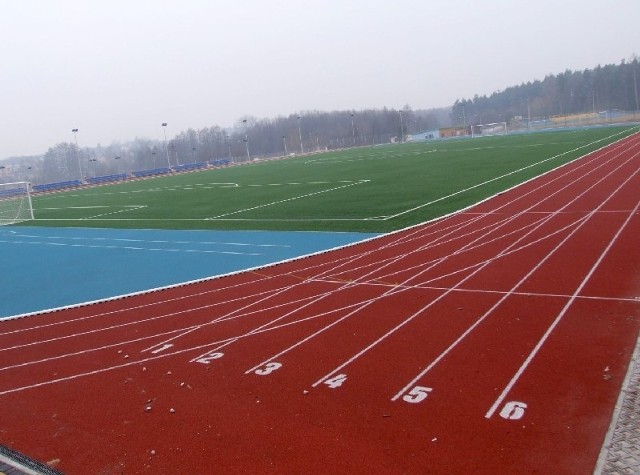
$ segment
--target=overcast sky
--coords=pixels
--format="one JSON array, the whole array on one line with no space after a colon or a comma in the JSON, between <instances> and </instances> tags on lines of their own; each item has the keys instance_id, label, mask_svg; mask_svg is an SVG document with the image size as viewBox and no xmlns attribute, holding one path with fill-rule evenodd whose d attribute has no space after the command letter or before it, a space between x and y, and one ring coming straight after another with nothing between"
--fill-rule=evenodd
<instances>
[{"instance_id":1,"label":"overcast sky","mask_svg":"<svg viewBox=\"0 0 640 475\"><path fill-rule=\"evenodd\" d=\"M411 106L415 109L448 106L459 98L470 98L556 73L616 63L640 53L640 0L458 0L453 2L417 0L0 0L0 156L42 154L58 142L73 141L72 128L78 128L78 144L85 147L142 137L162 140L162 122L168 122L167 133L170 137L190 127L231 126L242 116L273 117L308 110L338 110Z\"/></svg>"}]
</instances>

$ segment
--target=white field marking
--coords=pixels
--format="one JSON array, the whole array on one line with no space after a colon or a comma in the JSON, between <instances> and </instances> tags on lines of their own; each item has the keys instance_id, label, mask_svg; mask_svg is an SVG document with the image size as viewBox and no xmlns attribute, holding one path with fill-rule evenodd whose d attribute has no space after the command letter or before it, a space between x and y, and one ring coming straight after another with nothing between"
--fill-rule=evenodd
<instances>
[{"instance_id":1,"label":"white field marking","mask_svg":"<svg viewBox=\"0 0 640 475\"><path fill-rule=\"evenodd\" d=\"M287 202L294 201L313 196L331 192L366 183L367 183L371 180L364 179L352 182L339 186L319 191L304 194L293 197L275 201L255 206L234 211L211 217L205 219L213 220L245 212L263 208Z\"/></svg>"},{"instance_id":2,"label":"white field marking","mask_svg":"<svg viewBox=\"0 0 640 475\"><path fill-rule=\"evenodd\" d=\"M103 213L81 219L92 219L99 218L105 216L109 216L126 212L133 211L138 211L136 210L147 208L147 205L126 205L128 206L123 206L124 209L118 210L111 212L107 213Z\"/></svg>"},{"instance_id":3,"label":"white field marking","mask_svg":"<svg viewBox=\"0 0 640 475\"><path fill-rule=\"evenodd\" d=\"M166 299L163 299L140 305L129 306L106 312L102 312L77 318L72 320L66 320L45 324L41 324L5 332L0 332L0 336L8 335L54 327L99 318L102 322L108 317L136 310L145 310L154 307L161 307L175 302L188 300L194 298L198 298L225 291L236 289L270 279L272 277L262 277L254 281L240 283L216 289L200 291ZM241 298L250 298L261 293L255 294L245 295ZM223 303L229 303L228 301Z\"/></svg>"},{"instance_id":4,"label":"white field marking","mask_svg":"<svg viewBox=\"0 0 640 475\"><path fill-rule=\"evenodd\" d=\"M447 273L438 275L420 283L412 286L408 286L409 288L414 287L425 286L433 282L457 275L473 269L480 266L521 251L553 237L575 226L586 218L586 216L574 221L558 229L539 238L512 249L502 255L491 257L466 266ZM361 282L360 284L382 284L381 280L387 280L398 274L417 269L436 261L438 259L433 259L420 265L411 266L395 272L377 277L372 281ZM531 226L527 225L505 235L490 240L468 248L461 252L469 252L481 247L489 243L501 240L504 237L519 233L528 228L539 223L540 220L533 223ZM397 286L399 284L383 284L389 287ZM331 280L323 279L322 282L331 282ZM341 282L337 279L336 283Z\"/></svg>"},{"instance_id":5,"label":"white field marking","mask_svg":"<svg viewBox=\"0 0 640 475\"><path fill-rule=\"evenodd\" d=\"M574 152L605 140L617 135L621 135L622 131L608 137L594 141L545 159L513 171L466 188L428 202L403 211L387 217L387 219L393 219L398 217L415 211L452 197L499 180L512 175L516 174L544 163ZM566 165L581 158L583 156L580 156L564 165ZM544 175L544 174L534 177L534 179Z\"/></svg>"},{"instance_id":6,"label":"white field marking","mask_svg":"<svg viewBox=\"0 0 640 475\"><path fill-rule=\"evenodd\" d=\"M350 283L344 284L336 290L322 293L316 296L309 302L275 319L252 330L250 334L256 333L273 324L299 311L308 306L336 293L337 292L354 284L351 281ZM335 272L337 268L343 267L344 265L351 264L365 255L376 251L369 251L369 252L355 256L344 262L328 270L324 270L322 273L315 276L306 278L302 283L295 284L288 289L283 290L289 290L309 282L315 281L329 272ZM383 249L396 244L392 242L380 248ZM222 347L217 347L208 351L207 353L220 349ZM223 346L226 346L234 342L235 340L228 342ZM193 359L195 360L203 356L202 355ZM227 316L221 318L228 320ZM398 259L393 259L394 262ZM470 220L471 222L476 220Z\"/></svg>"},{"instance_id":7,"label":"white field marking","mask_svg":"<svg viewBox=\"0 0 640 475\"><path fill-rule=\"evenodd\" d=\"M92 209L107 208L111 208L111 206L99 205L97 206L80 206L58 207L39 207L35 209L38 210L58 210L77 209Z\"/></svg>"},{"instance_id":8,"label":"white field marking","mask_svg":"<svg viewBox=\"0 0 640 475\"><path fill-rule=\"evenodd\" d=\"M172 330L172 331L149 335L130 340L120 341L98 347L93 347L69 353L52 356L38 360L34 360L15 364L0 368L0 371L5 371L13 369L46 363L76 356L84 355L107 349L121 347L127 344L137 343L143 341L174 333L180 330ZM198 350L211 345L224 343L232 340L235 341L242 338L285 328L301 323L343 311L359 304L359 302L349 304L344 307L335 308L310 317L305 318L249 334L248 333L226 338L215 342L208 342L208 343L172 352L175 354ZM156 359L152 357L144 361ZM157 344L149 348L154 348L158 346ZM381 297L374 297L375 300ZM159 356L169 356L167 354Z\"/></svg>"},{"instance_id":9,"label":"white field marking","mask_svg":"<svg viewBox=\"0 0 640 475\"><path fill-rule=\"evenodd\" d=\"M274 278L269 276L260 278L255 281L245 282L217 289L203 291L160 300L145 304L121 308L107 312L103 312L74 319L47 324L42 324L2 333L0 333L0 336L53 327L98 318L102 321L107 317L135 310L145 309L158 306L162 307L170 303L195 298L252 285L256 282L268 280ZM236 301L255 297L279 290L277 288L264 291L252 294L248 294L241 297L225 301L219 301L203 308L207 308L222 304L227 304ZM140 320L127 323L128 324L143 323L161 318L181 314L190 310L197 310L202 307L197 307L180 311ZM314 264L314 265L303 267L277 277L284 277L323 267L327 264ZM336 259L333 264L342 261L353 260L353 257ZM109 327L108 329L116 328L123 325ZM368 254L372 251L370 251L364 254Z\"/></svg>"},{"instance_id":10,"label":"white field marking","mask_svg":"<svg viewBox=\"0 0 640 475\"><path fill-rule=\"evenodd\" d=\"M57 242L28 241L10 240L0 240L1 243L20 245L37 245L78 248L101 249L112 249L155 252L182 253L192 253L215 254L231 255L254 256L262 256L263 254L259 253L232 251L225 251L201 249L160 248L156 248L129 246L106 245L88 244L77 244Z\"/></svg>"},{"instance_id":11,"label":"white field marking","mask_svg":"<svg viewBox=\"0 0 640 475\"><path fill-rule=\"evenodd\" d=\"M352 256L342 262L327 270L325 268L321 273L311 277L307 277L304 281L278 290L278 295L280 290L286 291L295 288L329 273L330 272L334 272L338 269L344 266L352 263L369 255L370 254L378 251L378 249L371 251L369 251ZM407 239L407 236L403 236L395 241L391 241L379 249L384 249L396 245L396 241L403 241ZM210 322L203 324L202 327L228 319L230 315L226 315L218 318ZM409 233L409 236L424 232L420 228L416 228L413 232ZM479 218L473 218L466 223L471 223ZM172 341L176 339L173 337Z\"/></svg>"},{"instance_id":12,"label":"white field marking","mask_svg":"<svg viewBox=\"0 0 640 475\"><path fill-rule=\"evenodd\" d=\"M376 268L365 275L359 277L354 281L344 283L339 288L317 295L314 299L307 303L284 314L279 317L274 319L269 322L258 327L248 333L251 334L260 332L267 328L315 303L328 297L332 297L339 292L345 289L356 285L358 281L365 279L368 275L396 262L404 258L417 250L412 252L404 254L388 260L382 267ZM262 366L275 358L274 356L267 361L265 361L245 372L247 374ZM462 224L459 228L469 225L476 220L470 220L469 222ZM318 280L318 276L306 280L311 282L311 279ZM230 345L234 341L226 342L224 346ZM219 350L222 347L218 347L211 351ZM379 296L383 299L386 295ZM369 301L370 302L377 300L378 298ZM442 239L442 236L437 239ZM328 328L334 324L331 324Z\"/></svg>"},{"instance_id":13,"label":"white field marking","mask_svg":"<svg viewBox=\"0 0 640 475\"><path fill-rule=\"evenodd\" d=\"M360 308L351 312L340 319L336 321L324 328L319 330L305 338L299 341L293 345L263 361L259 364L249 370L244 374L246 374L266 363L273 360L279 358L286 353L306 342L330 328L343 321L364 308L370 304L365 304ZM411 280L419 276L444 260L447 257L437 260L431 265L421 271L417 274L411 277L401 284L396 285L382 295L392 295L398 287L398 285L404 285ZM530 231L518 240L513 243L510 247L516 246L514 245L523 239L556 215L552 214L542 219L540 224L535 228ZM318 381L313 385L314 387L322 383L326 379L341 370L345 366L340 366L342 367L336 369L331 373L327 375ZM462 252L465 248L470 246L484 237L483 235L455 252L453 255ZM478 272L490 262L487 262L479 268L474 271L474 274ZM404 255L400 256L399 260L415 252L415 250ZM593 172L593 170L587 172L584 176L585 176ZM533 207L539 205L536 203L528 209L532 209ZM503 225L510 221L511 220L505 220ZM462 282L471 277L469 276L462 280ZM493 232L498 228L494 228L491 232ZM599 168L604 165L600 165L596 168ZM554 194L559 192L557 190ZM578 196L574 199L577 200ZM517 215L523 214L522 212ZM508 250L509 248L505 249Z\"/></svg>"},{"instance_id":14,"label":"white field marking","mask_svg":"<svg viewBox=\"0 0 640 475\"><path fill-rule=\"evenodd\" d=\"M50 343L73 338L96 334L101 332L113 330L155 321L162 319L181 315L196 311L204 310L224 304L242 300L248 298L244 296L228 300L225 302L216 302L209 304L180 310L124 323L91 329L86 331L73 333L55 337L44 340L34 341L9 347L0 348L0 352L7 351L44 344ZM183 332L194 328L199 325L190 325L167 333L172 334L178 332ZM270 290L261 292L260 294L269 294L274 292ZM142 351L147 351L159 344L164 344L164 341Z\"/></svg>"},{"instance_id":15,"label":"white field marking","mask_svg":"<svg viewBox=\"0 0 640 475\"><path fill-rule=\"evenodd\" d=\"M446 349L437 357L422 371L394 396L390 400L395 401L413 385L423 377L463 340L515 291L539 268L553 255L580 229L595 215L597 210L601 208L627 183L639 172L637 170L631 175L619 186L598 206L594 212L590 215L577 226L557 245L542 259L518 282L481 317L475 322L464 332ZM610 175L616 171L623 165L627 163L638 154L637 153L628 160L611 172ZM564 206L567 206L576 199ZM599 183L595 183L591 188ZM603 177L599 182L606 178Z\"/></svg>"},{"instance_id":16,"label":"white field marking","mask_svg":"<svg viewBox=\"0 0 640 475\"><path fill-rule=\"evenodd\" d=\"M615 243L634 215L638 210L640 206L640 200L636 205L633 212L629 214L626 220L618 230L580 284L571 297L560 312L517 371L486 414L485 418L490 419L495 411L502 403L508 394L548 339L574 302L595 271L599 266Z\"/></svg>"},{"instance_id":17,"label":"white field marking","mask_svg":"<svg viewBox=\"0 0 640 475\"><path fill-rule=\"evenodd\" d=\"M181 328L128 340L119 341L98 347L92 347L70 353L56 355L39 360L30 361L11 365L6 367L0 367L1 371L38 364L91 353L109 348L120 347L124 345L138 342L176 333L186 329ZM341 307L331 309L327 311L308 317L251 333L246 333L235 336L232 336L216 341L190 348L192 350L199 349L216 344L220 344L238 340L238 339L289 327L301 323L323 317L349 309L360 304L362 302L354 302ZM263 309L255 310L249 313L228 318L227 320L231 320L241 318L253 314L259 314L266 310L271 310L286 306L292 303L298 303L295 301L276 305ZM30 344L22 344L4 350L15 349L19 349L28 346L33 346ZM157 343L152 346L140 352L146 352L158 347L162 344ZM382 297L378 296L368 300L377 300ZM307 300L310 297L305 297L299 301ZM48 341L60 340L64 338L57 338ZM211 350L204 354L207 354L215 350ZM71 334L69 337L76 336ZM156 352L151 351L152 354Z\"/></svg>"},{"instance_id":18,"label":"white field marking","mask_svg":"<svg viewBox=\"0 0 640 475\"><path fill-rule=\"evenodd\" d=\"M339 289L326 292L316 296L312 301L305 304L284 315L277 318L252 330L250 334L261 332L265 328L283 319L320 300L329 296L333 296L337 292L355 284L351 282L342 285ZM369 252L354 257L336 267L323 272L323 274L327 274L329 272L335 272L337 268L350 264L363 257L363 256L376 251L367 251ZM308 282L314 281L320 278L322 274L305 279L305 283ZM394 246L397 244L393 241L380 248L382 249ZM464 227L477 219L472 219L458 227ZM400 259L405 256L393 259L387 265ZM206 352L216 351L222 347L217 347ZM226 342L224 346L226 346L234 341Z\"/></svg>"},{"instance_id":19,"label":"white field marking","mask_svg":"<svg viewBox=\"0 0 640 475\"><path fill-rule=\"evenodd\" d=\"M404 326L416 318L421 314L479 272L489 264L488 262L479 267L471 273L460 280L452 289L445 292L417 311L370 344L358 352L314 383L313 388L320 384L326 379L341 371L347 366ZM524 240L528 236L541 227L556 215L552 214L540 221L538 225L505 248L498 255L498 257L515 247L518 243ZM562 207L559 211L563 210L605 179L631 160L633 156L593 184ZM549 257L571 236L588 220L585 219L550 253L531 271L529 275L543 263ZM392 398L393 402L404 393L421 376L419 376L410 383ZM469 329L467 334L481 322L486 318L487 313ZM450 348L452 348L458 343L454 343Z\"/></svg>"},{"instance_id":20,"label":"white field marking","mask_svg":"<svg viewBox=\"0 0 640 475\"><path fill-rule=\"evenodd\" d=\"M420 283L404 286L408 290L432 290L441 291L452 290L458 293L465 293L483 295L503 295L510 291L481 289L475 288L452 288L448 286L439 286ZM589 300L611 302L617 302L640 303L639 297L626 297L622 296L616 297L597 295L579 295L575 299L584 300ZM563 294L532 292L522 292L514 291L510 295L519 296L552 299L552 298L564 300L571 298L571 294ZM397 287L394 284L376 281L363 282L358 284L360 286L382 287L384 288ZM334 281L323 279L318 282L333 283L338 284L342 281Z\"/></svg>"},{"instance_id":21,"label":"white field marking","mask_svg":"<svg viewBox=\"0 0 640 475\"><path fill-rule=\"evenodd\" d=\"M102 196L123 195L143 193L149 193L166 191L187 190L194 190L202 188L207 189L225 188L234 187L239 187L238 183L231 182L227 183L223 182L211 182L213 183L196 184L181 186L157 187L140 189L127 191L106 192L97 192L82 194L70 194L65 196L80 198L84 198L88 196ZM49 196L50 199L57 198L57 196Z\"/></svg>"},{"instance_id":22,"label":"white field marking","mask_svg":"<svg viewBox=\"0 0 640 475\"><path fill-rule=\"evenodd\" d=\"M57 240L80 241L120 242L124 242L160 244L190 244L213 245L221 245L253 247L267 247L290 248L293 246L284 244L271 244L249 243L229 241L211 241L181 240L177 241L173 240L147 239L120 238L104 237L80 236L46 236L27 234L15 231L11 232L11 237L33 238L38 239ZM8 233L0 231L0 235Z\"/></svg>"},{"instance_id":23,"label":"white field marking","mask_svg":"<svg viewBox=\"0 0 640 475\"><path fill-rule=\"evenodd\" d=\"M162 346L156 345L158 347L150 352L153 354L157 354L162 352L174 346L171 344L164 344Z\"/></svg>"},{"instance_id":24,"label":"white field marking","mask_svg":"<svg viewBox=\"0 0 640 475\"><path fill-rule=\"evenodd\" d=\"M176 330L152 335L148 335L129 340L119 341L96 347L92 347L68 353L64 353L36 360L26 361L21 363L17 363L4 367L0 367L0 372L20 368L41 364L47 363L77 356L85 355L113 348L121 347L124 345L138 343L143 341L152 339L175 332Z\"/></svg>"},{"instance_id":25,"label":"white field marking","mask_svg":"<svg viewBox=\"0 0 640 475\"><path fill-rule=\"evenodd\" d=\"M435 259L430 262L428 266L399 284L392 285L388 291L373 299L369 299L353 310L339 319L309 335L291 346L263 361L244 373L247 374L267 363L278 358L329 329L354 315L373 303L379 300L403 291L409 290L407 283L435 267L442 262L451 257L465 251L465 248L482 239L504 225L511 220L505 220L485 234L478 237L453 253L443 257ZM356 285L370 275L376 272L417 252L424 247L430 246L432 242L427 245L419 247L415 250L400 255L384 265L376 268L368 273L332 292L331 296L344 288L351 287ZM313 386L314 387L320 384L329 377L335 374L333 371L332 374L328 375L316 382Z\"/></svg>"}]
</instances>

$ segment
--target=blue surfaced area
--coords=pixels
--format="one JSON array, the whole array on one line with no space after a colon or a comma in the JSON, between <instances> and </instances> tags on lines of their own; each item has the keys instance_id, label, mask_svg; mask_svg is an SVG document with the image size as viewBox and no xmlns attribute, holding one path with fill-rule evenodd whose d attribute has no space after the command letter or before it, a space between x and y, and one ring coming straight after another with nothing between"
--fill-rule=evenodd
<instances>
[{"instance_id":1,"label":"blue surfaced area","mask_svg":"<svg viewBox=\"0 0 640 475\"><path fill-rule=\"evenodd\" d=\"M277 262L363 240L376 234L311 232L122 230L106 229L74 228L2 227L0 231L0 260L2 267L0 274L0 318L96 300L223 274Z\"/></svg>"}]
</instances>

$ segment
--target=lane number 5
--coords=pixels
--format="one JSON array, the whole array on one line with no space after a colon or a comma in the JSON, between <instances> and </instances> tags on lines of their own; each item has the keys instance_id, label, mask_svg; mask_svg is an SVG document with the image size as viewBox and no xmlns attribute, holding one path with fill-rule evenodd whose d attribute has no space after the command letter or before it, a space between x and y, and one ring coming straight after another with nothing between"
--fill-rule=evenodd
<instances>
[{"instance_id":1,"label":"lane number 5","mask_svg":"<svg viewBox=\"0 0 640 475\"><path fill-rule=\"evenodd\" d=\"M426 399L428 395L432 390L432 388L419 386L416 386L401 398L406 402L411 403L419 403Z\"/></svg>"}]
</instances>

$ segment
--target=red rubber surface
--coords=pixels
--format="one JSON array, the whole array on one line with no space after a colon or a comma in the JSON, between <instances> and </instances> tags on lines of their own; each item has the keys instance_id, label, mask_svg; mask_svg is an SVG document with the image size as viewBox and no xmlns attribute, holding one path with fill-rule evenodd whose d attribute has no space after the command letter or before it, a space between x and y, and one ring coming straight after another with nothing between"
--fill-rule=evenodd
<instances>
[{"instance_id":1,"label":"red rubber surface","mask_svg":"<svg viewBox=\"0 0 640 475\"><path fill-rule=\"evenodd\" d=\"M594 468L640 328L640 135L635 135L459 214L344 249L251 272L144 295L0 323L0 442L69 474L216 473L591 473Z\"/></svg>"}]
</instances>

